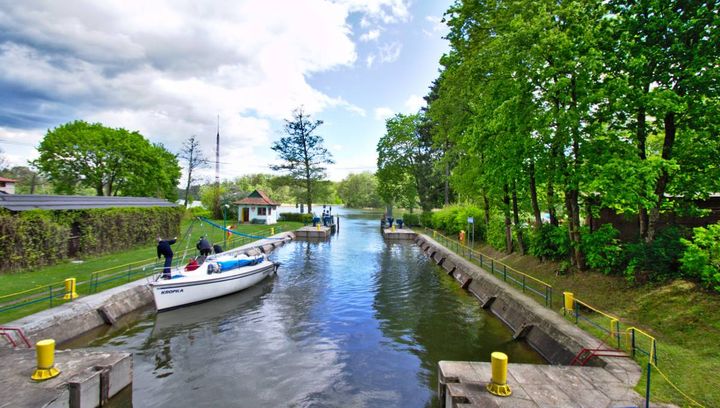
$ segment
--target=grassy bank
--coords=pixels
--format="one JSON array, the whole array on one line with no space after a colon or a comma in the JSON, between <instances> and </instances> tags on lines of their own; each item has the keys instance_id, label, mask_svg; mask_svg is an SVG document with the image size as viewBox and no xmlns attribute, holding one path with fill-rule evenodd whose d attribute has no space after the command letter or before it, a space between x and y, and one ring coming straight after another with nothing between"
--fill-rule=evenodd
<instances>
[{"instance_id":1,"label":"grassy bank","mask_svg":"<svg viewBox=\"0 0 720 408\"><path fill-rule=\"evenodd\" d=\"M80 259L34 270L10 274L0 274L0 305L21 297L38 296L47 296L48 290L55 290L57 294L62 292L62 282L67 278L76 278L78 283L78 294L85 295L90 293L90 280L93 273L100 271L104 275L120 275L118 279L103 285L102 289L124 284L130 279L141 278L142 274L129 276L125 279L123 273L141 265L147 265L147 274L153 273L154 268L162 266L162 261L157 260L155 244L151 244L126 251ZM183 252L187 249L190 256L196 254L195 245L201 235L208 235L209 240L226 248L236 247L252 241L253 239L234 236L225 241L224 231L196 222L189 228L192 221L184 221L181 227L182 235L173 247L175 254L175 261L181 261ZM291 231L301 227L303 223L291 222L281 222L273 226L259 225L239 225L234 230L251 235L258 234L267 236L272 226L276 232ZM43 301L0 313L0 323L8 322L50 307L50 301ZM29 292L18 296L1 297L27 290ZM62 303L61 298L53 301L54 305ZM217 224L222 225L223 221L218 219Z\"/></svg>"},{"instance_id":2,"label":"grassy bank","mask_svg":"<svg viewBox=\"0 0 720 408\"><path fill-rule=\"evenodd\" d=\"M574 292L575 297L605 312L619 317L624 326L635 326L653 335L658 341L658 366L681 390L706 407L720 407L720 312L720 296L707 292L694 283L682 280L644 286L631 286L621 277L607 276L593 272L579 272L562 275L558 274L559 266L551 262L541 262L533 257L514 254L509 255L496 251L488 246L479 246L480 251L517 269L545 281L554 287L554 310L560 310L562 291ZM671 402L680 406L695 406L671 387L657 372L653 371L651 385L651 401ZM645 376L635 388L642 396L645 392Z\"/></svg>"}]
</instances>

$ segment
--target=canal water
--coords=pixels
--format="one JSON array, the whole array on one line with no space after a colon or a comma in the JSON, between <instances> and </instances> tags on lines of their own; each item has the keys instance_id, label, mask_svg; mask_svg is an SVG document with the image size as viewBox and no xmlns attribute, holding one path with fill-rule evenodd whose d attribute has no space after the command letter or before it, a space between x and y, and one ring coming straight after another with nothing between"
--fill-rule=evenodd
<instances>
[{"instance_id":1,"label":"canal water","mask_svg":"<svg viewBox=\"0 0 720 408\"><path fill-rule=\"evenodd\" d=\"M148 310L122 322L119 329L83 338L70 345L128 351L134 353L134 380L132 388L112 400L116 406L156 407L165 406L186 407L437 407L437 362L441 360L489 361L491 351L502 351L508 354L510 362L542 363L542 358L524 343L512 340L512 334L499 320L482 309L476 299L463 290L437 266L427 260L418 247L409 242L385 242L379 232L379 213L341 210L341 231L326 242L293 242L275 251L270 257L282 263L277 276L245 291L212 301L158 314Z\"/></svg>"}]
</instances>

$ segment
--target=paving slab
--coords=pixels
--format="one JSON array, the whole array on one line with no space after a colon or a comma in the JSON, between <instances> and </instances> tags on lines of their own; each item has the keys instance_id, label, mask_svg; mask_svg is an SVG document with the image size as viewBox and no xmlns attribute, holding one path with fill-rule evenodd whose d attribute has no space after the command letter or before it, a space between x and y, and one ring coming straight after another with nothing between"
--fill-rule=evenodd
<instances>
[{"instance_id":1,"label":"paving slab","mask_svg":"<svg viewBox=\"0 0 720 408\"><path fill-rule=\"evenodd\" d=\"M644 400L631 386L603 368L599 367L591 367L521 364L508 364L508 382L513 394L505 398L490 394L485 388L491 377L491 364L487 362L472 362L442 361L438 364L439 370L439 395L445 408L472 407L518 407L522 408L569 407L591 408L600 407L637 407L644 406ZM670 405L650 403L651 407L669 407Z\"/></svg>"},{"instance_id":2,"label":"paving slab","mask_svg":"<svg viewBox=\"0 0 720 408\"><path fill-rule=\"evenodd\" d=\"M109 398L132 383L132 354L124 352L101 352L81 349L57 351L55 355L55 366L61 373L56 377L38 383L30 378L36 367L36 355L34 349L0 349L0 359L3 363L0 367L0 393L3 397L0 401L0 408L13 407L73 407L98 406L101 398ZM102 395L103 387L107 395ZM100 383L107 380L107 384Z\"/></svg>"}]
</instances>

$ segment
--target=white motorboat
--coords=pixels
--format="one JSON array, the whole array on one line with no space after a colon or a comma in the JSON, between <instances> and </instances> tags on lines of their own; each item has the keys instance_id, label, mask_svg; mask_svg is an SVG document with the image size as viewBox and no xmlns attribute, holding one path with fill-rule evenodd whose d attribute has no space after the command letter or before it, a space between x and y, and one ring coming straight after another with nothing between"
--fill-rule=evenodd
<instances>
[{"instance_id":1,"label":"white motorboat","mask_svg":"<svg viewBox=\"0 0 720 408\"><path fill-rule=\"evenodd\" d=\"M173 268L170 280L159 278L150 283L153 293L155 304L158 311L166 310L215 298L240 291L256 284L277 271L278 264L267 259L264 255L250 256L242 254L223 253L209 257L199 264L190 264L184 267Z\"/></svg>"}]
</instances>

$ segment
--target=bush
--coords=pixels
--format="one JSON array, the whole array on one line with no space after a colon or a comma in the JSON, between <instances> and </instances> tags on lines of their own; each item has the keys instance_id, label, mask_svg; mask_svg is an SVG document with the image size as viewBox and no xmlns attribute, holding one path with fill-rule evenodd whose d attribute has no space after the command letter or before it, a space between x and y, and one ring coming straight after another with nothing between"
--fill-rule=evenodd
<instances>
[{"instance_id":1,"label":"bush","mask_svg":"<svg viewBox=\"0 0 720 408\"><path fill-rule=\"evenodd\" d=\"M490 222L486 234L486 242L494 248L500 251L506 251L505 219L503 213L496 211L492 211L490 218Z\"/></svg>"},{"instance_id":2,"label":"bush","mask_svg":"<svg viewBox=\"0 0 720 408\"><path fill-rule=\"evenodd\" d=\"M452 205L444 208L438 211L429 214L433 228L440 230L451 236L456 235L462 230L468 230L468 225L467 221L468 217L474 217L476 221L475 224L475 234L477 242L485 240L485 230L484 225L480 222L482 215L482 211L477 207L470 205ZM424 213L421 217L425 218L429 216Z\"/></svg>"},{"instance_id":3,"label":"bush","mask_svg":"<svg viewBox=\"0 0 720 408\"><path fill-rule=\"evenodd\" d=\"M313 215L306 213L289 213L279 213L281 221L286 221L301 222L305 224L311 223Z\"/></svg>"},{"instance_id":4,"label":"bush","mask_svg":"<svg viewBox=\"0 0 720 408\"><path fill-rule=\"evenodd\" d=\"M544 259L559 260L567 258L570 252L570 242L567 228L563 225L557 227L551 224L542 224L540 228L530 233L530 242L529 251L531 255Z\"/></svg>"},{"instance_id":5,"label":"bush","mask_svg":"<svg viewBox=\"0 0 720 408\"><path fill-rule=\"evenodd\" d=\"M192 207L194 208L187 209L187 213L188 213L193 217L197 217L212 218L212 211L203 207Z\"/></svg>"},{"instance_id":6,"label":"bush","mask_svg":"<svg viewBox=\"0 0 720 408\"><path fill-rule=\"evenodd\" d=\"M681 243L685 246L686 250L680 260L681 266L681 270L687 276L700 280L704 286L720 293L720 224L714 224L706 228L700 227L693 229L693 240L681 239Z\"/></svg>"},{"instance_id":7,"label":"bush","mask_svg":"<svg viewBox=\"0 0 720 408\"><path fill-rule=\"evenodd\" d=\"M649 244L644 241L628 244L625 251L625 261L626 267L624 273L628 281L635 283L644 283L650 281L660 281L677 276L680 265L680 258L686 248L681 241L687 231L680 227L672 226L659 231L653 242Z\"/></svg>"},{"instance_id":8,"label":"bush","mask_svg":"<svg viewBox=\"0 0 720 408\"><path fill-rule=\"evenodd\" d=\"M420 225L425 226L423 227L433 228L432 219L432 214L434 214L430 211L425 211L420 214L419 219Z\"/></svg>"},{"instance_id":9,"label":"bush","mask_svg":"<svg viewBox=\"0 0 720 408\"><path fill-rule=\"evenodd\" d=\"M411 213L407 213L403 215L402 219L406 226L419 226L420 224L420 216L416 214Z\"/></svg>"},{"instance_id":10,"label":"bush","mask_svg":"<svg viewBox=\"0 0 720 408\"><path fill-rule=\"evenodd\" d=\"M615 273L619 273L623 259L622 255L623 249L618 240L619 231L610 224L603 224L598 230L591 233L588 227L582 227L581 232L581 249L585 256L586 262L589 267L600 271L606 275Z\"/></svg>"}]
</instances>

